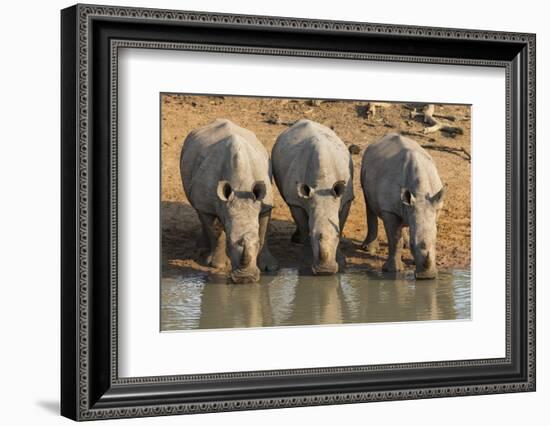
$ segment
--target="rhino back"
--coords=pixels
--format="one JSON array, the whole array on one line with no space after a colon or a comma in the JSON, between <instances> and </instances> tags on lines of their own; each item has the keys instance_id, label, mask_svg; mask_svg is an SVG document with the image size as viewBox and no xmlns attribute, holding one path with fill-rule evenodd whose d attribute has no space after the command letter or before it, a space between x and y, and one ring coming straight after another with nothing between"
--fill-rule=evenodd
<instances>
[{"instance_id":1,"label":"rhino back","mask_svg":"<svg viewBox=\"0 0 550 426\"><path fill-rule=\"evenodd\" d=\"M254 183L261 180L265 182L267 191L264 203L269 208L272 204L271 172L268 153L252 132L224 119L219 119L204 127L193 131L187 136L183 146L180 161L180 169L184 190L189 201L197 210L214 214L218 200L217 195L217 185L220 180L227 180L235 190L250 191Z\"/></svg>"},{"instance_id":2,"label":"rhino back","mask_svg":"<svg viewBox=\"0 0 550 426\"><path fill-rule=\"evenodd\" d=\"M318 123L308 120L300 120L280 135L277 140L272 152L273 172L277 185L283 197L288 204L301 206L304 200L298 196L296 184L300 182L315 188L330 189L336 181L348 181L347 189L341 204L353 199L353 188L352 184L353 164L349 153L344 144L332 130Z\"/></svg>"},{"instance_id":3,"label":"rhino back","mask_svg":"<svg viewBox=\"0 0 550 426\"><path fill-rule=\"evenodd\" d=\"M406 188L415 194L420 193L434 194L441 189L442 185L440 178L432 158L418 143L413 140L397 134L388 134L378 141L368 146L363 157L361 172L361 183L369 203L369 207L379 215L383 210L402 216L401 188Z\"/></svg>"}]
</instances>

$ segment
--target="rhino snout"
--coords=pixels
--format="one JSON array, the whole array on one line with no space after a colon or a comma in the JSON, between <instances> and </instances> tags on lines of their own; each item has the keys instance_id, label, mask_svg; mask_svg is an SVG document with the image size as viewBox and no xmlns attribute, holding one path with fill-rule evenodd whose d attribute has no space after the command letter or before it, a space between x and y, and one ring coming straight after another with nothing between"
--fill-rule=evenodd
<instances>
[{"instance_id":1,"label":"rhino snout","mask_svg":"<svg viewBox=\"0 0 550 426\"><path fill-rule=\"evenodd\" d=\"M231 281L236 284L250 283L254 283L259 281L260 276L260 272L259 268L255 265L249 267L244 269L238 268L231 272L230 277Z\"/></svg>"},{"instance_id":2,"label":"rhino snout","mask_svg":"<svg viewBox=\"0 0 550 426\"><path fill-rule=\"evenodd\" d=\"M338 272L338 264L336 261L336 251L338 243L338 239L333 239L326 237L323 233L319 233L314 242L318 249L316 254L314 250L314 261L312 267L312 272L317 275L328 274L333 274Z\"/></svg>"},{"instance_id":3,"label":"rhino snout","mask_svg":"<svg viewBox=\"0 0 550 426\"><path fill-rule=\"evenodd\" d=\"M234 243L230 243L229 247L229 252L231 253L232 269L231 275L230 277L232 282L237 283L256 282L259 280L260 272L257 266L257 259L259 248L259 243L258 239L250 235L245 235L242 239Z\"/></svg>"},{"instance_id":4,"label":"rhino snout","mask_svg":"<svg viewBox=\"0 0 550 426\"><path fill-rule=\"evenodd\" d=\"M437 278L437 269L431 269L433 270L417 271L415 273L415 278L419 280L428 279L433 279Z\"/></svg>"},{"instance_id":5,"label":"rhino snout","mask_svg":"<svg viewBox=\"0 0 550 426\"><path fill-rule=\"evenodd\" d=\"M312 266L312 270L313 274L318 275L325 275L334 274L338 272L338 263L334 261L330 262L315 264Z\"/></svg>"},{"instance_id":6,"label":"rhino snout","mask_svg":"<svg viewBox=\"0 0 550 426\"><path fill-rule=\"evenodd\" d=\"M433 253L429 252L424 252L426 253L421 253L421 258L419 262L416 262L416 266L415 277L417 279L435 279L437 276L437 270L435 262Z\"/></svg>"}]
</instances>

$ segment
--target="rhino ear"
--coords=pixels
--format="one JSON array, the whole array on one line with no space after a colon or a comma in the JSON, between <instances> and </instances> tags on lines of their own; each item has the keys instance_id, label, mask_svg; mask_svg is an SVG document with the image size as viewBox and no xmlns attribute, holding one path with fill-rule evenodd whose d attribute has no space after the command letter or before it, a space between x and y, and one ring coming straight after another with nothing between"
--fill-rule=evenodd
<instances>
[{"instance_id":1,"label":"rhino ear","mask_svg":"<svg viewBox=\"0 0 550 426\"><path fill-rule=\"evenodd\" d=\"M297 191L298 195L302 198L309 198L313 197L314 189L304 183L299 183L298 181L297 186Z\"/></svg>"},{"instance_id":2,"label":"rhino ear","mask_svg":"<svg viewBox=\"0 0 550 426\"><path fill-rule=\"evenodd\" d=\"M346 187L346 185L344 181L338 181L333 185L332 192L335 197L339 197L343 195L345 191Z\"/></svg>"},{"instance_id":3,"label":"rhino ear","mask_svg":"<svg viewBox=\"0 0 550 426\"><path fill-rule=\"evenodd\" d=\"M219 181L217 188L217 194L219 198L219 199L225 202L230 201L234 196L234 192L229 182L227 181Z\"/></svg>"},{"instance_id":4,"label":"rhino ear","mask_svg":"<svg viewBox=\"0 0 550 426\"><path fill-rule=\"evenodd\" d=\"M266 186L265 182L261 181L256 181L258 182L255 182L252 188L252 193L254 197L254 200L261 201L265 198L266 194Z\"/></svg>"},{"instance_id":5,"label":"rhino ear","mask_svg":"<svg viewBox=\"0 0 550 426\"><path fill-rule=\"evenodd\" d=\"M404 204L408 206L413 206L415 203L415 198L411 191L405 188L401 188L401 199L403 203Z\"/></svg>"},{"instance_id":6,"label":"rhino ear","mask_svg":"<svg viewBox=\"0 0 550 426\"><path fill-rule=\"evenodd\" d=\"M445 184L437 193L430 198L430 202L434 205L436 205L442 203L444 196L447 190L447 185Z\"/></svg>"}]
</instances>

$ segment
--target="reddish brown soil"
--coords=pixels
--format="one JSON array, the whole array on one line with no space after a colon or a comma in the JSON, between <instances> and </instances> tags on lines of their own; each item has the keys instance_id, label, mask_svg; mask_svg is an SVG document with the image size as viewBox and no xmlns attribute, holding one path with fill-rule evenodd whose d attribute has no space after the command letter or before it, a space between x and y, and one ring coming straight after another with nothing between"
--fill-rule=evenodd
<instances>
[{"instance_id":1,"label":"reddish brown soil","mask_svg":"<svg viewBox=\"0 0 550 426\"><path fill-rule=\"evenodd\" d=\"M426 127L421 118L411 118L408 106L404 104L390 104L378 109L374 118L366 115L366 102L339 101L318 103L304 100L260 98L162 95L162 229L163 274L179 274L189 269L209 270L198 262L196 241L200 227L197 215L184 196L179 171L179 156L184 139L191 130L203 126L217 118L226 118L253 131L269 151L280 133L299 118L309 118L332 128L347 145L356 144L361 152L352 156L355 168L354 188L356 197L344 230L343 250L349 264L360 267L380 269L387 253L386 237L381 222L379 236L381 247L377 256L370 256L359 248L366 235L365 206L359 179L362 154L367 146L389 132L407 132L422 145L437 148L427 150L435 162L442 179L448 186L444 207L438 223L437 261L441 269L469 267L470 261L470 162L464 153L435 150L442 147L459 148L470 152L470 106L435 105L436 114L456 116L459 120L454 122L442 119L445 124L462 127L463 133L452 137L441 131L426 135L421 132ZM290 237L294 229L290 213L276 188L269 240L270 247L282 266L296 266L303 253L301 247L290 242ZM409 268L413 267L411 254L406 249L404 259Z\"/></svg>"}]
</instances>

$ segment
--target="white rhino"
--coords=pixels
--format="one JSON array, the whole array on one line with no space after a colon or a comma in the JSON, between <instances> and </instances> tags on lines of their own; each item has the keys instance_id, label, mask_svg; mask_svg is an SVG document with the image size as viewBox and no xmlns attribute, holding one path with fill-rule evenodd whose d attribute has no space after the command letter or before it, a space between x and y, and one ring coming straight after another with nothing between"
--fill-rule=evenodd
<instances>
[{"instance_id":1,"label":"white rhino","mask_svg":"<svg viewBox=\"0 0 550 426\"><path fill-rule=\"evenodd\" d=\"M273 175L278 188L289 207L297 227L291 241L303 243L310 241L313 257L312 270L314 274L326 274L335 273L344 266L345 260L339 249L340 238L353 198L353 164L349 153L344 144L332 130L318 123L303 118L279 135L272 151Z\"/></svg>"},{"instance_id":2,"label":"white rhino","mask_svg":"<svg viewBox=\"0 0 550 426\"><path fill-rule=\"evenodd\" d=\"M240 127L226 119L218 119L208 125L192 131L185 140L180 156L180 170L184 190L191 205L196 209L202 225L203 237L209 250L207 261L214 268L227 268L231 264L231 280L236 283L259 281L260 270L271 271L277 269L277 262L269 252L266 240L266 234L270 220L273 203L273 196L269 156L266 150L251 131Z\"/></svg>"},{"instance_id":3,"label":"white rhino","mask_svg":"<svg viewBox=\"0 0 550 426\"><path fill-rule=\"evenodd\" d=\"M442 207L445 190L431 156L416 142L393 132L367 147L363 157L361 171L361 180L366 206L368 233L363 245L364 249L375 255L378 248L377 236L379 216L383 221L389 245L389 256L382 269L386 271L403 271L401 256L403 245L402 231L404 227L409 227L410 248L416 265L416 279L433 279L437 276L436 258L437 220Z\"/></svg>"}]
</instances>

